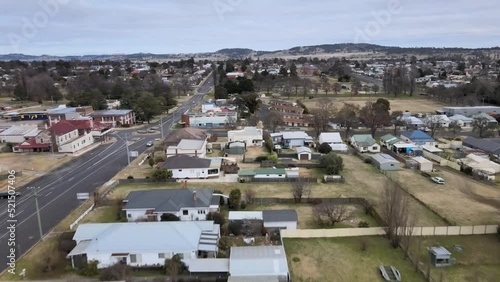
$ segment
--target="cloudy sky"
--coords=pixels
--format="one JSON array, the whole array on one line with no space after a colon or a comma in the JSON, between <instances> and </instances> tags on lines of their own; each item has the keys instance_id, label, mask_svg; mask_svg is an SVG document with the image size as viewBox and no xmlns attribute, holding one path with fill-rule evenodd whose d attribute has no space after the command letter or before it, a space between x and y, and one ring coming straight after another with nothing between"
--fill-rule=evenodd
<instances>
[{"instance_id":1,"label":"cloudy sky","mask_svg":"<svg viewBox=\"0 0 500 282\"><path fill-rule=\"evenodd\" d=\"M239 47L260 50L278 50L299 46L330 43L365 42L384 45L414 47L428 46L437 47L451 46L456 47L487 47L500 46L500 27L498 20L500 5L497 0L359 0L345 1L323 0L118 0L3 0L0 21L0 54L12 53L66 55L101 54L147 52L156 53L182 53L215 51L222 48Z\"/></svg>"}]
</instances>

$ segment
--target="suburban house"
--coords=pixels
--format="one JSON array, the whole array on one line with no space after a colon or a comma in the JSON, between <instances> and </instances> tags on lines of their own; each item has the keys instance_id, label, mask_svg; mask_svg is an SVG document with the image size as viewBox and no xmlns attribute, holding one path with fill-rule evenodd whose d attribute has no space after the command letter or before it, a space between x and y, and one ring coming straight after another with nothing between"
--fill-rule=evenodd
<instances>
[{"instance_id":1,"label":"suburban house","mask_svg":"<svg viewBox=\"0 0 500 282\"><path fill-rule=\"evenodd\" d=\"M273 231L282 229L293 230L297 229L298 216L296 210L266 210L262 211L230 211L228 217L229 222L238 221L262 221L265 228L269 231Z\"/></svg>"},{"instance_id":2,"label":"suburban house","mask_svg":"<svg viewBox=\"0 0 500 282\"><path fill-rule=\"evenodd\" d=\"M332 151L336 151L345 152L349 151L347 146L342 140L340 133L336 132L324 132L319 134L319 144L327 143L332 149Z\"/></svg>"},{"instance_id":3,"label":"suburban house","mask_svg":"<svg viewBox=\"0 0 500 282\"><path fill-rule=\"evenodd\" d=\"M412 143L400 142L393 144L391 150L392 151L398 154L405 154L411 156L420 156L424 153L423 152L420 146Z\"/></svg>"},{"instance_id":4,"label":"suburban house","mask_svg":"<svg viewBox=\"0 0 500 282\"><path fill-rule=\"evenodd\" d=\"M437 123L443 128L448 128L451 121L448 116L447 116L443 114L441 115L430 115L425 118L425 124L429 127L430 127L434 124Z\"/></svg>"},{"instance_id":5,"label":"suburban house","mask_svg":"<svg viewBox=\"0 0 500 282\"><path fill-rule=\"evenodd\" d=\"M88 120L66 120L59 122L48 129L43 131L39 134L21 143L13 148L13 152L42 152L49 151L51 146L55 144L54 151L63 152L75 152L96 142L108 140L110 126L96 122L86 119ZM72 132L63 133L70 129ZM57 136L53 139L53 134Z\"/></svg>"},{"instance_id":6,"label":"suburban house","mask_svg":"<svg viewBox=\"0 0 500 282\"><path fill-rule=\"evenodd\" d=\"M262 128L252 127L244 127L243 129L235 130L231 130L227 132L228 140L228 142L237 142L235 141L243 142L246 146L247 147L252 147L257 146L259 147L263 145L263 130Z\"/></svg>"},{"instance_id":7,"label":"suburban house","mask_svg":"<svg viewBox=\"0 0 500 282\"><path fill-rule=\"evenodd\" d=\"M312 152L310 148L302 146L303 147L297 147L296 150L297 154L297 158L300 160L311 160L312 156Z\"/></svg>"},{"instance_id":8,"label":"suburban house","mask_svg":"<svg viewBox=\"0 0 500 282\"><path fill-rule=\"evenodd\" d=\"M207 150L207 140L205 139L200 140L192 139L182 139L176 146L172 145L167 147L166 152L166 158L179 155L184 155L198 157L202 158L206 156Z\"/></svg>"},{"instance_id":9,"label":"suburban house","mask_svg":"<svg viewBox=\"0 0 500 282\"><path fill-rule=\"evenodd\" d=\"M270 133L271 137L274 144L282 144L284 148L298 147L303 146L310 146L313 142L313 138L304 131L284 131L277 133Z\"/></svg>"},{"instance_id":10,"label":"suburban house","mask_svg":"<svg viewBox=\"0 0 500 282\"><path fill-rule=\"evenodd\" d=\"M460 127L465 128L471 128L472 126L473 119L460 114L456 114L454 115L449 117L450 123L455 121Z\"/></svg>"},{"instance_id":11,"label":"suburban house","mask_svg":"<svg viewBox=\"0 0 500 282\"><path fill-rule=\"evenodd\" d=\"M237 112L221 112L217 113L194 113L186 114L182 115L181 120L183 122L189 127L210 128L224 128L228 124L232 125L236 123L238 119Z\"/></svg>"},{"instance_id":12,"label":"suburban house","mask_svg":"<svg viewBox=\"0 0 500 282\"><path fill-rule=\"evenodd\" d=\"M298 216L296 210L262 210L263 224L268 231L284 229L289 230L296 230L297 228Z\"/></svg>"},{"instance_id":13,"label":"suburban house","mask_svg":"<svg viewBox=\"0 0 500 282\"><path fill-rule=\"evenodd\" d=\"M301 106L297 105L297 103L293 102L272 99L269 103L269 108L270 110L274 110L283 113L290 113L294 114L301 115L303 114L304 110Z\"/></svg>"},{"instance_id":14,"label":"suburban house","mask_svg":"<svg viewBox=\"0 0 500 282\"><path fill-rule=\"evenodd\" d=\"M472 116L473 119L483 119L487 120L490 125L494 125L494 126L498 125L498 121L493 117L485 113L479 113Z\"/></svg>"},{"instance_id":15,"label":"suburban house","mask_svg":"<svg viewBox=\"0 0 500 282\"><path fill-rule=\"evenodd\" d=\"M383 171L390 171L399 170L401 167L400 162L395 159L391 156L387 154L379 153L380 154L375 154L371 156L371 160L372 164L380 170Z\"/></svg>"},{"instance_id":16,"label":"suburban house","mask_svg":"<svg viewBox=\"0 0 500 282\"><path fill-rule=\"evenodd\" d=\"M184 139L199 140L207 140L209 136L206 132L206 131L202 129L189 127L185 127L171 132L163 141L165 153L168 146L174 146L178 145L179 142Z\"/></svg>"},{"instance_id":17,"label":"suburban house","mask_svg":"<svg viewBox=\"0 0 500 282\"><path fill-rule=\"evenodd\" d=\"M288 176L285 169L277 168L260 168L262 169L246 170L242 170L238 171L238 176L241 182L251 182L256 180L254 179L266 179L264 178L273 179L284 179Z\"/></svg>"},{"instance_id":18,"label":"suburban house","mask_svg":"<svg viewBox=\"0 0 500 282\"><path fill-rule=\"evenodd\" d=\"M168 158L163 162L162 167L167 169L172 172L172 178L176 179L207 178L218 178L220 174L220 171L222 160L221 158L205 158L193 157L186 155L177 155Z\"/></svg>"},{"instance_id":19,"label":"suburban house","mask_svg":"<svg viewBox=\"0 0 500 282\"><path fill-rule=\"evenodd\" d=\"M397 137L390 134L386 134L388 135L385 135L380 138L380 142L382 147L385 147L390 150L392 149L392 145L393 145L402 141Z\"/></svg>"},{"instance_id":20,"label":"suburban house","mask_svg":"<svg viewBox=\"0 0 500 282\"><path fill-rule=\"evenodd\" d=\"M425 123L420 119L416 117L408 115L407 116L403 116L402 120L404 121L406 126L415 130L422 129L425 127Z\"/></svg>"},{"instance_id":21,"label":"suburban house","mask_svg":"<svg viewBox=\"0 0 500 282\"><path fill-rule=\"evenodd\" d=\"M463 146L473 149L478 149L484 151L486 154L491 155L498 157L500 157L500 142L498 142L492 141L496 139L480 139L472 137L467 137L462 142ZM496 138L498 140L500 140L500 139Z\"/></svg>"},{"instance_id":22,"label":"suburban house","mask_svg":"<svg viewBox=\"0 0 500 282\"><path fill-rule=\"evenodd\" d=\"M124 205L123 209L129 222L141 220L154 221L161 221L161 215L165 213L172 214L178 217L183 221L202 220L206 220L206 215L210 212L215 212L219 211L219 204L220 196L213 196L213 189L161 189L159 190L147 190L131 191L123 201Z\"/></svg>"},{"instance_id":23,"label":"suburban house","mask_svg":"<svg viewBox=\"0 0 500 282\"><path fill-rule=\"evenodd\" d=\"M48 122L49 126L51 126L61 121L66 120L72 120L89 119L86 116L93 112L92 106L76 107L67 107L63 105L56 108L47 111Z\"/></svg>"},{"instance_id":24,"label":"suburban house","mask_svg":"<svg viewBox=\"0 0 500 282\"><path fill-rule=\"evenodd\" d=\"M288 266L285 250L283 246L247 246L243 247L231 247L229 263L229 272L230 274L228 282L246 281L290 281L290 278Z\"/></svg>"},{"instance_id":25,"label":"suburban house","mask_svg":"<svg viewBox=\"0 0 500 282\"><path fill-rule=\"evenodd\" d=\"M136 119L134 111L129 109L125 109L121 110L108 110L94 111L88 115L94 120L105 124L109 124L113 126L124 125L132 125L136 123Z\"/></svg>"},{"instance_id":26,"label":"suburban house","mask_svg":"<svg viewBox=\"0 0 500 282\"><path fill-rule=\"evenodd\" d=\"M98 261L98 268L105 268L120 263L136 267L163 265L167 259L179 254L183 262L189 266L190 262L202 259L199 254L203 253L213 258L218 250L217 244L220 237L220 226L212 221L180 221L176 222L149 222L80 224L73 238L77 246L66 256L71 259L73 268L80 267L93 260Z\"/></svg>"},{"instance_id":27,"label":"suburban house","mask_svg":"<svg viewBox=\"0 0 500 282\"><path fill-rule=\"evenodd\" d=\"M1 132L0 133L0 143L11 143L18 144L23 142L38 135L42 131L38 129L37 125L14 125Z\"/></svg>"},{"instance_id":28,"label":"suburban house","mask_svg":"<svg viewBox=\"0 0 500 282\"><path fill-rule=\"evenodd\" d=\"M212 113L225 112L234 111L236 110L236 106L230 105L232 106L220 106L213 102L209 102L202 104L202 106L201 113ZM223 100L225 101L226 100L222 99Z\"/></svg>"},{"instance_id":29,"label":"suburban house","mask_svg":"<svg viewBox=\"0 0 500 282\"><path fill-rule=\"evenodd\" d=\"M500 107L492 106L472 106L470 107L442 107L444 108L438 112L440 112L448 116L451 116L459 114L459 115L470 116L481 113L487 113L496 114L496 115L500 114Z\"/></svg>"},{"instance_id":30,"label":"suburban house","mask_svg":"<svg viewBox=\"0 0 500 282\"><path fill-rule=\"evenodd\" d=\"M351 137L351 145L358 149L361 153L369 152L370 153L376 153L380 152L380 146L372 136L368 134L356 134Z\"/></svg>"},{"instance_id":31,"label":"suburban house","mask_svg":"<svg viewBox=\"0 0 500 282\"><path fill-rule=\"evenodd\" d=\"M312 125L312 121L313 119L312 115L306 115L290 113L281 113L281 120L285 126L296 127L309 127Z\"/></svg>"},{"instance_id":32,"label":"suburban house","mask_svg":"<svg viewBox=\"0 0 500 282\"><path fill-rule=\"evenodd\" d=\"M488 180L495 180L495 174L500 173L500 165L496 163L489 160L488 157L482 157L474 154L470 154L465 157L467 158L460 159L460 163L463 169L470 168L474 172L479 173L486 176Z\"/></svg>"},{"instance_id":33,"label":"suburban house","mask_svg":"<svg viewBox=\"0 0 500 282\"><path fill-rule=\"evenodd\" d=\"M415 130L413 131L405 131L401 132L400 137L404 141L413 143L419 145L437 146L437 142L426 133L420 130Z\"/></svg>"}]
</instances>

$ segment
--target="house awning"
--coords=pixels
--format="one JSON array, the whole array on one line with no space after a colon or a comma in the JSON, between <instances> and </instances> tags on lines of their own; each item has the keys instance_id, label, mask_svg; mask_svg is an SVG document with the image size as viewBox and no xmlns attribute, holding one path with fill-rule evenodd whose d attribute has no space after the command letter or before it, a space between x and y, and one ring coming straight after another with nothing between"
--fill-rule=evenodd
<instances>
[{"instance_id":1,"label":"house awning","mask_svg":"<svg viewBox=\"0 0 500 282\"><path fill-rule=\"evenodd\" d=\"M129 253L112 253L111 257L112 256L117 257L124 257L129 255Z\"/></svg>"},{"instance_id":2,"label":"house awning","mask_svg":"<svg viewBox=\"0 0 500 282\"><path fill-rule=\"evenodd\" d=\"M81 242L77 244L66 257L69 258L73 256L84 254L86 253L86 249L88 245L89 245L91 241L89 240L82 240L84 241L79 241Z\"/></svg>"},{"instance_id":3,"label":"house awning","mask_svg":"<svg viewBox=\"0 0 500 282\"><path fill-rule=\"evenodd\" d=\"M424 149L423 150L433 153L439 153L444 151L440 149L432 146L423 145L425 146L420 146Z\"/></svg>"}]
</instances>

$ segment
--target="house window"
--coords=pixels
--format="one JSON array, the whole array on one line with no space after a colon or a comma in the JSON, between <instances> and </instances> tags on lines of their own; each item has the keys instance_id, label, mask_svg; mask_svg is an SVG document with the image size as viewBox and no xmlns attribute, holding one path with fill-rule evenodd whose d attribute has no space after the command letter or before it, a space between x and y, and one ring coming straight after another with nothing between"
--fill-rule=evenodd
<instances>
[{"instance_id":1,"label":"house window","mask_svg":"<svg viewBox=\"0 0 500 282\"><path fill-rule=\"evenodd\" d=\"M128 214L127 217L130 218L131 218L131 214Z\"/></svg>"},{"instance_id":2,"label":"house window","mask_svg":"<svg viewBox=\"0 0 500 282\"><path fill-rule=\"evenodd\" d=\"M180 253L178 254L180 259L184 259L184 254L182 253Z\"/></svg>"},{"instance_id":3,"label":"house window","mask_svg":"<svg viewBox=\"0 0 500 282\"><path fill-rule=\"evenodd\" d=\"M183 215L188 215L188 210L183 210Z\"/></svg>"},{"instance_id":4,"label":"house window","mask_svg":"<svg viewBox=\"0 0 500 282\"><path fill-rule=\"evenodd\" d=\"M158 253L158 258L161 259L165 259L165 253Z\"/></svg>"},{"instance_id":5,"label":"house window","mask_svg":"<svg viewBox=\"0 0 500 282\"><path fill-rule=\"evenodd\" d=\"M181 170L177 170L180 172L182 172L182 169L179 169Z\"/></svg>"},{"instance_id":6,"label":"house window","mask_svg":"<svg viewBox=\"0 0 500 282\"><path fill-rule=\"evenodd\" d=\"M375 146L371 148L373 149L371 150L377 150L377 147Z\"/></svg>"},{"instance_id":7,"label":"house window","mask_svg":"<svg viewBox=\"0 0 500 282\"><path fill-rule=\"evenodd\" d=\"M130 263L137 263L137 256L135 254L131 254L130 257Z\"/></svg>"}]
</instances>

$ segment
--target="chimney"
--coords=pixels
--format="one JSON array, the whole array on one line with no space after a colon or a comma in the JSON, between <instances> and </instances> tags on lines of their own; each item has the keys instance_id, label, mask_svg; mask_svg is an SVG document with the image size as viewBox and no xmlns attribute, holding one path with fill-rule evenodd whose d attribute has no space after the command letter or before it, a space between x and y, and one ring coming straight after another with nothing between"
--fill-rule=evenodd
<instances>
[{"instance_id":1,"label":"chimney","mask_svg":"<svg viewBox=\"0 0 500 282\"><path fill-rule=\"evenodd\" d=\"M193 191L193 199L196 204L197 201L197 192L195 191Z\"/></svg>"}]
</instances>

